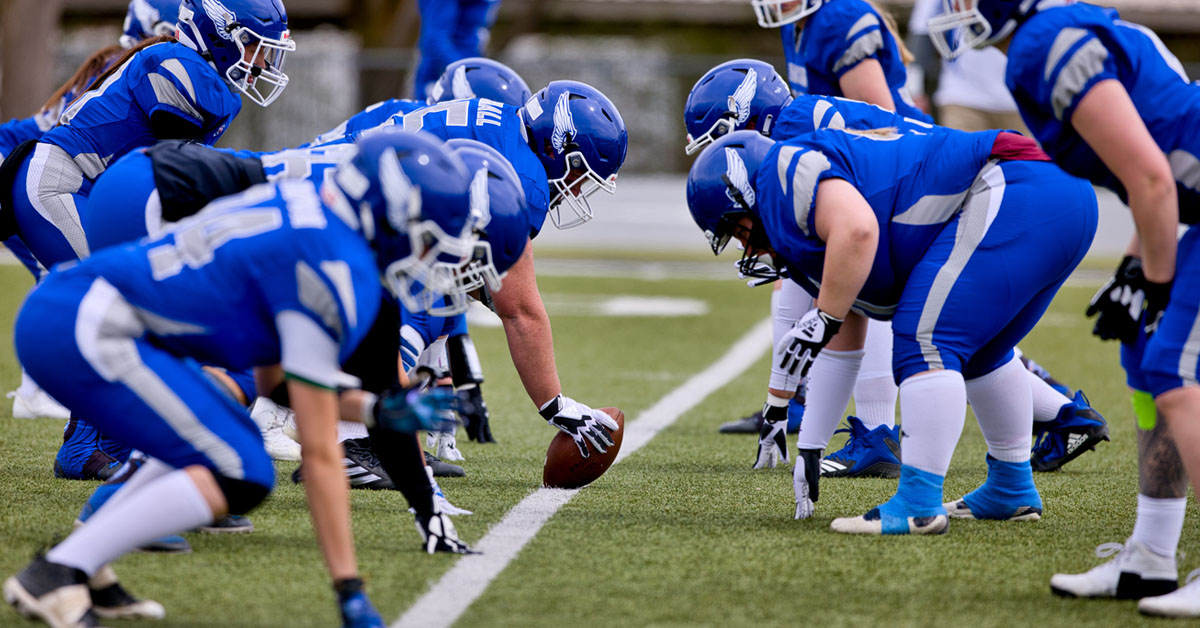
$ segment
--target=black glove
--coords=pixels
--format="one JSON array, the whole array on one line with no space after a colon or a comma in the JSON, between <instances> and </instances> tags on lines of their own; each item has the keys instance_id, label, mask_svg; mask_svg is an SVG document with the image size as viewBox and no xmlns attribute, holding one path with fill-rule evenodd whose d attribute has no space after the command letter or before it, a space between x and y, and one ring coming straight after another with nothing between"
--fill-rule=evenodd
<instances>
[{"instance_id":1,"label":"black glove","mask_svg":"<svg viewBox=\"0 0 1200 628\"><path fill-rule=\"evenodd\" d=\"M539 411L542 417L553 426L566 433L573 439L583 458L589 458L588 441L599 453L606 453L608 447L613 446L615 442L612 437L611 432L618 430L619 426L614 419L599 411L577 402L570 398L560 394Z\"/></svg>"},{"instance_id":2,"label":"black glove","mask_svg":"<svg viewBox=\"0 0 1200 628\"><path fill-rule=\"evenodd\" d=\"M779 342L776 351L781 355L780 368L790 375L799 374L802 378L807 376L809 370L819 351L824 348L837 333L844 321L818 309L814 308L801 317Z\"/></svg>"},{"instance_id":3,"label":"black glove","mask_svg":"<svg viewBox=\"0 0 1200 628\"><path fill-rule=\"evenodd\" d=\"M1169 302L1173 282L1159 283L1144 280L1145 308L1142 319L1142 323L1147 337L1151 336L1157 331L1164 312Z\"/></svg>"},{"instance_id":4,"label":"black glove","mask_svg":"<svg viewBox=\"0 0 1200 628\"><path fill-rule=\"evenodd\" d=\"M1134 344L1137 340L1143 306L1146 299L1146 289L1147 285L1140 260L1130 256L1125 256L1113 276L1093 296L1086 311L1087 317L1098 316L1092 333L1104 340L1116 339L1127 344Z\"/></svg>"},{"instance_id":5,"label":"black glove","mask_svg":"<svg viewBox=\"0 0 1200 628\"><path fill-rule=\"evenodd\" d=\"M490 429L489 412L483 397L480 386L476 384L470 384L461 388L457 391L459 412L464 424L469 440L481 443L496 443Z\"/></svg>"},{"instance_id":6,"label":"black glove","mask_svg":"<svg viewBox=\"0 0 1200 628\"><path fill-rule=\"evenodd\" d=\"M480 553L470 548L465 542L458 539L456 530L448 516L440 511L428 516L416 515L415 523L422 540L425 551L430 554L437 552L460 554L475 554Z\"/></svg>"}]
</instances>

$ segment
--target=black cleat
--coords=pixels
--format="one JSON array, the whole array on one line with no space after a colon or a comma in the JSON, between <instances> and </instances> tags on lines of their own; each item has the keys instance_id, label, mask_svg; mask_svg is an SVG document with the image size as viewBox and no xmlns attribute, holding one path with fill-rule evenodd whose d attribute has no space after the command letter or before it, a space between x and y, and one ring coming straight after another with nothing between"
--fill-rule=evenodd
<instances>
[{"instance_id":1,"label":"black cleat","mask_svg":"<svg viewBox=\"0 0 1200 628\"><path fill-rule=\"evenodd\" d=\"M86 574L80 570L49 562L39 555L20 573L6 580L3 586L3 593L6 601L27 618L42 620L54 628L99 628L99 620L93 612Z\"/></svg>"},{"instance_id":2,"label":"black cleat","mask_svg":"<svg viewBox=\"0 0 1200 628\"><path fill-rule=\"evenodd\" d=\"M465 470L460 466L444 462L436 456L424 451L426 464L432 469L434 477L465 477Z\"/></svg>"}]
</instances>

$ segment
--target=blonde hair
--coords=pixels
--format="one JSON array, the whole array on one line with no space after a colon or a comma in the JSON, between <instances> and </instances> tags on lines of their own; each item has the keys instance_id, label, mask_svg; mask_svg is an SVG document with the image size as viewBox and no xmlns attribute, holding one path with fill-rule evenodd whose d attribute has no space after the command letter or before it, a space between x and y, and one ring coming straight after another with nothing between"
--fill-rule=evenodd
<instances>
[{"instance_id":1,"label":"blonde hair","mask_svg":"<svg viewBox=\"0 0 1200 628\"><path fill-rule=\"evenodd\" d=\"M900 133L897 127L886 127L867 129L859 129L843 128L839 130L849 134L879 140L892 140L900 138Z\"/></svg>"},{"instance_id":2,"label":"blonde hair","mask_svg":"<svg viewBox=\"0 0 1200 628\"><path fill-rule=\"evenodd\" d=\"M903 38L900 37L897 23L891 12L881 6L874 0L864 0L867 4L881 16L887 29L896 43L898 49L903 63L907 65L914 61L915 57L905 44Z\"/></svg>"}]
</instances>

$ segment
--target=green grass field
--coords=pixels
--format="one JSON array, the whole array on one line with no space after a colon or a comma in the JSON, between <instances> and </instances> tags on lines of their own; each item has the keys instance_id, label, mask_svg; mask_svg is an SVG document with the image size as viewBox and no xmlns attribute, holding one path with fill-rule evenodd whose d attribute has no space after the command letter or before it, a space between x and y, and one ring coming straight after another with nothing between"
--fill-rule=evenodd
<instances>
[{"instance_id":1,"label":"green grass field","mask_svg":"<svg viewBox=\"0 0 1200 628\"><path fill-rule=\"evenodd\" d=\"M815 518L793 522L790 469L751 471L754 438L716 434L716 425L754 410L761 403L767 366L765 353L757 365L711 396L561 509L460 620L459 626L923 625L1131 625L1142 620L1133 603L1066 600L1050 595L1047 579L1056 571L1079 571L1095 565L1094 546L1124 539L1132 529L1137 484L1133 426L1115 346L1094 340L1081 314L1092 287L1067 287L1022 349L1061 379L1084 390L1110 421L1113 440L1056 473L1036 476L1047 510L1041 523L952 522L950 534L933 538L869 538L838 536L827 529L833 517L859 514L893 494L890 480L825 480ZM552 277L539 282L550 307L564 392L592 406L618 405L630 419L722 355L737 338L767 314L768 290L747 290L740 281L640 281L624 279ZM295 465L277 462L279 485L273 496L251 515L257 530L247 537L188 536L196 552L186 556L130 555L115 565L128 588L165 604L169 617L155 626L336 626L336 611L309 523L302 490L287 478ZM488 378L484 388L499 445L480 446L460 438L468 476L441 482L450 500L476 514L455 518L461 535L473 543L540 483L542 457L553 432L534 412L511 366L501 329L481 328L472 331ZM62 421L10 419L8 403L0 407L0 573L6 576L69 531L72 518L95 484L57 480L50 474ZM354 491L353 512L359 560L373 600L388 619L399 617L457 558L424 555L402 497L396 492ZM707 302L707 316L597 318L572 305L615 295L686 297ZM955 498L983 481L985 447L970 416L947 480L947 498ZM0 266L0 327L7 333L29 278L19 267ZM19 375L9 342L0 343L0 383L14 389ZM1200 557L1196 527L1188 525L1180 547ZM15 613L0 608L0 626L23 625ZM1200 566L1198 557L1180 561L1181 572Z\"/></svg>"}]
</instances>

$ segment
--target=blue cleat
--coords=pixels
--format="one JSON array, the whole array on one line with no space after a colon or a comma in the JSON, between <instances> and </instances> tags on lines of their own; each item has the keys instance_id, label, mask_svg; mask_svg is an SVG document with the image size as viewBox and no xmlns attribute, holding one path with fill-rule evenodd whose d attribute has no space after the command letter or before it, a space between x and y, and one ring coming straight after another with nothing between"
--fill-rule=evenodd
<instances>
[{"instance_id":1,"label":"blue cleat","mask_svg":"<svg viewBox=\"0 0 1200 628\"><path fill-rule=\"evenodd\" d=\"M1031 464L1034 471L1044 472L1055 471L1084 453L1095 448L1100 441L1109 441L1109 432L1105 419L1091 406L1082 391L1077 391L1071 404L1064 405L1056 418L1051 421L1034 423L1036 441L1032 450Z\"/></svg>"},{"instance_id":2,"label":"blue cleat","mask_svg":"<svg viewBox=\"0 0 1200 628\"><path fill-rule=\"evenodd\" d=\"M860 419L851 415L847 419L848 427L840 429L834 433L849 432L849 437L842 448L826 456L821 462L821 476L826 477L870 477L899 478L901 464L900 460L899 427L878 426L869 431Z\"/></svg>"},{"instance_id":3,"label":"blue cleat","mask_svg":"<svg viewBox=\"0 0 1200 628\"><path fill-rule=\"evenodd\" d=\"M959 500L943 504L950 517L966 519L1021 521L1038 521L1041 517L1043 506L1040 496L1032 480L1032 470L1029 463L1016 463L999 461L989 454L986 458L988 469L987 480L982 485Z\"/></svg>"},{"instance_id":4,"label":"blue cleat","mask_svg":"<svg viewBox=\"0 0 1200 628\"><path fill-rule=\"evenodd\" d=\"M374 607L361 587L361 580L353 579L354 584L350 584L343 590L338 590L338 600L344 628L386 628L386 624L379 613Z\"/></svg>"},{"instance_id":5,"label":"blue cleat","mask_svg":"<svg viewBox=\"0 0 1200 628\"><path fill-rule=\"evenodd\" d=\"M86 421L76 418L70 418L65 426L62 445L57 453L53 467L55 477L63 479L90 480L107 480L115 473L122 463L100 448L100 432Z\"/></svg>"},{"instance_id":6,"label":"blue cleat","mask_svg":"<svg viewBox=\"0 0 1200 628\"><path fill-rule=\"evenodd\" d=\"M831 524L831 529L837 532L851 534L894 535L918 534L922 535L945 534L948 530L949 518L940 500L945 477L904 465L901 469L900 481L896 494L887 502L858 517L835 518Z\"/></svg>"}]
</instances>

